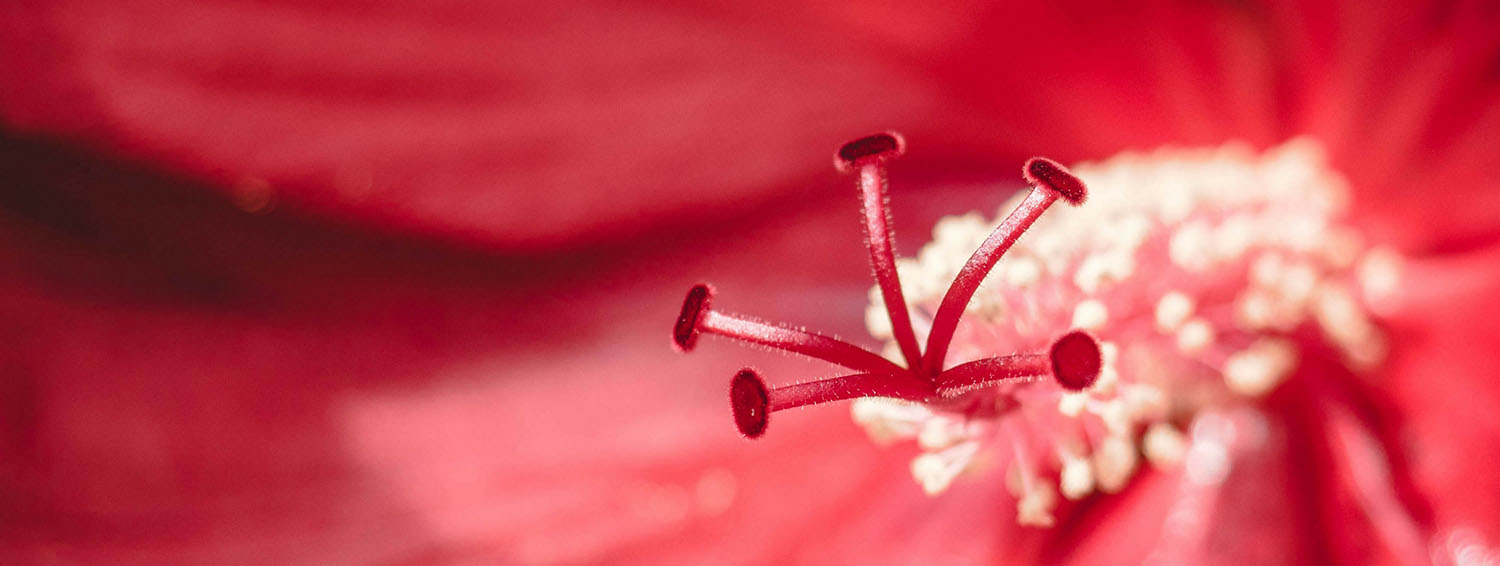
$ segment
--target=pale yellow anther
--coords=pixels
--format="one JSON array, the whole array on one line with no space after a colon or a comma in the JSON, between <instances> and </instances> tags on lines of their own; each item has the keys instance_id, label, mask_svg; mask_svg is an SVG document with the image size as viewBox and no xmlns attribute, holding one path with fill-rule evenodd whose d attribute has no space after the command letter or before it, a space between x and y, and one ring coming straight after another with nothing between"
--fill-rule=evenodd
<instances>
[{"instance_id":1,"label":"pale yellow anther","mask_svg":"<svg viewBox=\"0 0 1500 566\"><path fill-rule=\"evenodd\" d=\"M1187 450L1187 440L1185 435L1170 424L1159 422L1151 425L1147 430L1143 438L1143 450L1149 462L1158 469L1170 469L1180 464Z\"/></svg>"},{"instance_id":2,"label":"pale yellow anther","mask_svg":"<svg viewBox=\"0 0 1500 566\"><path fill-rule=\"evenodd\" d=\"M1041 276L1041 266L1036 260L1025 257L1020 257L1013 260L1009 260L1004 267L1004 271L1007 284L1014 288L1024 289L1036 284Z\"/></svg>"},{"instance_id":3,"label":"pale yellow anther","mask_svg":"<svg viewBox=\"0 0 1500 566\"><path fill-rule=\"evenodd\" d=\"M1273 299L1268 292L1258 289L1250 289L1240 295L1235 304L1235 313L1236 321L1243 330L1258 331L1272 327L1275 321L1275 315Z\"/></svg>"},{"instance_id":4,"label":"pale yellow anther","mask_svg":"<svg viewBox=\"0 0 1500 566\"><path fill-rule=\"evenodd\" d=\"M1167 395L1161 388L1151 385L1136 383L1124 387L1119 400L1125 406L1129 420L1133 422L1163 418L1167 410Z\"/></svg>"},{"instance_id":5,"label":"pale yellow anther","mask_svg":"<svg viewBox=\"0 0 1500 566\"><path fill-rule=\"evenodd\" d=\"M1062 394L1058 405L1058 409L1061 414L1070 417L1077 417L1083 412L1087 405L1089 400L1088 394L1082 392L1074 393L1071 392Z\"/></svg>"},{"instance_id":6,"label":"pale yellow anther","mask_svg":"<svg viewBox=\"0 0 1500 566\"><path fill-rule=\"evenodd\" d=\"M938 495L945 491L959 475L966 470L978 452L979 446L978 442L965 442L941 451L923 454L913 459L910 466L913 477L928 495Z\"/></svg>"},{"instance_id":7,"label":"pale yellow anther","mask_svg":"<svg viewBox=\"0 0 1500 566\"><path fill-rule=\"evenodd\" d=\"M1319 275L1310 264L1299 262L1293 264L1284 270L1278 285L1278 290L1282 301L1289 303L1291 308L1299 308L1307 303L1318 283Z\"/></svg>"},{"instance_id":8,"label":"pale yellow anther","mask_svg":"<svg viewBox=\"0 0 1500 566\"><path fill-rule=\"evenodd\" d=\"M1092 455L1096 484L1099 490L1105 493L1117 493L1125 486L1137 467L1138 458L1134 444L1127 436L1112 434L1104 439L1095 449Z\"/></svg>"},{"instance_id":9,"label":"pale yellow anther","mask_svg":"<svg viewBox=\"0 0 1500 566\"><path fill-rule=\"evenodd\" d=\"M1106 401L1098 401L1090 403L1086 406L1086 410L1098 417L1112 434L1121 435L1128 435L1131 431L1133 423L1131 407L1125 400L1121 399Z\"/></svg>"},{"instance_id":10,"label":"pale yellow anther","mask_svg":"<svg viewBox=\"0 0 1500 566\"><path fill-rule=\"evenodd\" d=\"M1279 253L1266 252L1258 255L1251 265L1250 275L1252 284L1260 287L1273 288L1279 283L1286 262Z\"/></svg>"},{"instance_id":11,"label":"pale yellow anther","mask_svg":"<svg viewBox=\"0 0 1500 566\"><path fill-rule=\"evenodd\" d=\"M1101 366L1099 375L1094 384L1088 388L1088 392L1094 394L1107 397L1114 392L1120 380L1119 373L1114 363L1107 361Z\"/></svg>"},{"instance_id":12,"label":"pale yellow anther","mask_svg":"<svg viewBox=\"0 0 1500 566\"><path fill-rule=\"evenodd\" d=\"M1060 491L1064 497L1070 500L1080 500L1094 491L1094 479L1092 467L1086 458L1074 456L1062 456L1062 466L1059 476Z\"/></svg>"},{"instance_id":13,"label":"pale yellow anther","mask_svg":"<svg viewBox=\"0 0 1500 566\"><path fill-rule=\"evenodd\" d=\"M1086 294L1091 295L1097 294L1101 289L1108 274L1108 259L1101 255L1095 254L1085 258L1074 273L1074 284Z\"/></svg>"},{"instance_id":14,"label":"pale yellow anther","mask_svg":"<svg viewBox=\"0 0 1500 566\"><path fill-rule=\"evenodd\" d=\"M856 424L861 425L872 440L878 444L885 445L900 440L909 439L918 435L924 423L935 415L925 406L919 404L880 398L858 398L851 403L851 415Z\"/></svg>"},{"instance_id":15,"label":"pale yellow anther","mask_svg":"<svg viewBox=\"0 0 1500 566\"><path fill-rule=\"evenodd\" d=\"M964 421L942 415L938 415L926 420L922 427L917 439L919 446L925 450L941 450L968 439L969 435L965 429Z\"/></svg>"},{"instance_id":16,"label":"pale yellow anther","mask_svg":"<svg viewBox=\"0 0 1500 566\"><path fill-rule=\"evenodd\" d=\"M1169 291L1156 303L1155 314L1156 328L1163 333L1171 333L1176 331L1178 327L1192 315L1195 305L1191 297L1179 291Z\"/></svg>"},{"instance_id":17,"label":"pale yellow anther","mask_svg":"<svg viewBox=\"0 0 1500 566\"><path fill-rule=\"evenodd\" d=\"M1103 363L1107 366L1113 366L1118 362L1119 356L1119 347L1114 342L1105 340L1100 342L1100 350Z\"/></svg>"},{"instance_id":18,"label":"pale yellow anther","mask_svg":"<svg viewBox=\"0 0 1500 566\"><path fill-rule=\"evenodd\" d=\"M1343 285L1330 283L1319 288L1313 306L1314 314L1325 337L1336 346L1355 369L1364 370L1371 369L1383 361L1385 353L1385 340L1383 335L1369 318L1353 296Z\"/></svg>"},{"instance_id":19,"label":"pale yellow anther","mask_svg":"<svg viewBox=\"0 0 1500 566\"><path fill-rule=\"evenodd\" d=\"M1285 340L1280 339L1262 338L1246 349L1233 354L1224 362L1223 373L1227 384L1232 391L1246 396L1257 397L1264 395L1272 390L1284 380L1295 366L1298 356L1296 346Z\"/></svg>"},{"instance_id":20,"label":"pale yellow anther","mask_svg":"<svg viewBox=\"0 0 1500 566\"><path fill-rule=\"evenodd\" d=\"M1094 299L1086 299L1078 303L1075 307L1072 318L1072 327L1087 330L1098 330L1104 327L1108 320L1108 312L1106 306L1101 301Z\"/></svg>"},{"instance_id":21,"label":"pale yellow anther","mask_svg":"<svg viewBox=\"0 0 1500 566\"><path fill-rule=\"evenodd\" d=\"M1222 262L1234 261L1241 257L1256 241L1257 224L1255 218L1245 214L1237 214L1225 220L1216 230L1214 234L1214 250L1218 260Z\"/></svg>"},{"instance_id":22,"label":"pale yellow anther","mask_svg":"<svg viewBox=\"0 0 1500 566\"><path fill-rule=\"evenodd\" d=\"M1045 480L1037 480L1026 493L1022 494L1017 502L1017 521L1021 526L1044 527L1052 527L1055 522L1053 511L1057 504L1056 490L1050 482Z\"/></svg>"},{"instance_id":23,"label":"pale yellow anther","mask_svg":"<svg viewBox=\"0 0 1500 566\"><path fill-rule=\"evenodd\" d=\"M1211 266L1214 260L1213 251L1213 238L1211 230L1206 223L1199 221L1192 221L1184 224L1175 231L1169 241L1169 246L1168 250L1171 261L1178 266L1191 271L1201 271Z\"/></svg>"},{"instance_id":24,"label":"pale yellow anther","mask_svg":"<svg viewBox=\"0 0 1500 566\"><path fill-rule=\"evenodd\" d=\"M1196 318L1189 321L1180 328L1176 335L1176 344L1179 350L1185 354L1194 355L1202 353L1212 345L1216 337L1214 329L1205 319Z\"/></svg>"}]
</instances>

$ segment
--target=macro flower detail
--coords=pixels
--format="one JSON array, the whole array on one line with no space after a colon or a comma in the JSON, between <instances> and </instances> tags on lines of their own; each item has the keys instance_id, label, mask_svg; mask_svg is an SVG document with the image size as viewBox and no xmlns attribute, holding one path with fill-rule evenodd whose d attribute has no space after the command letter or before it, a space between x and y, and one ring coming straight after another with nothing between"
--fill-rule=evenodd
<instances>
[{"instance_id":1,"label":"macro flower detail","mask_svg":"<svg viewBox=\"0 0 1500 566\"><path fill-rule=\"evenodd\" d=\"M896 260L890 242L884 167L905 148L900 136L887 132L848 143L835 156L839 170L858 175L868 248L876 277L866 318L870 333L888 342L882 356L831 337L713 309L713 288L703 283L690 289L673 330L673 346L686 353L704 332L827 361L859 373L769 389L753 368L741 369L731 380L730 395L736 426L750 439L765 433L771 412L853 398L853 418L879 444L912 438L924 452L910 463L914 478L929 495L941 494L959 477L998 468L1017 503L1018 523L1050 527L1061 498L1073 500L1122 490L1144 461L1168 469L1189 460L1189 476L1210 483L1223 480L1214 455L1234 427L1255 427L1255 403L1300 369L1303 355L1328 356L1352 372L1366 374L1383 360L1387 346L1374 313L1399 284L1401 257L1392 251L1368 246L1360 233L1340 221L1348 200L1346 182L1327 167L1317 142L1300 138L1261 154L1241 145L1124 155L1070 169L1042 157L1029 160L1022 173L1033 189L1004 206L1012 213L993 224L974 214L942 219L917 258ZM1071 215L1040 216L1058 198L1083 207Z\"/></svg>"},{"instance_id":2,"label":"macro flower detail","mask_svg":"<svg viewBox=\"0 0 1500 566\"><path fill-rule=\"evenodd\" d=\"M927 323L927 348L920 349L898 278L886 207L886 162L904 152L904 141L899 134L887 132L854 140L839 148L834 163L840 171L857 174L861 194L865 233L878 290L887 305L904 305L888 311L890 329L906 366L833 337L712 310L712 288L702 283L690 289L673 329L673 346L684 352L692 350L701 331L820 359L863 373L769 389L754 369L744 368L732 379L730 396L736 424L743 435L754 438L764 434L771 412L802 406L862 397L884 397L924 403L964 414L988 412L989 399L980 402L968 393L1003 383L1019 383L1050 375L1063 389L1084 390L1098 378L1102 360L1097 340L1083 331L1063 331L1047 346L1030 353L987 357L945 369L943 361L961 313L986 274L1029 226L1059 197L1077 206L1087 198L1085 186L1062 166L1044 158L1032 158L1022 169L1033 190L978 248L948 290L933 322Z\"/></svg>"}]
</instances>

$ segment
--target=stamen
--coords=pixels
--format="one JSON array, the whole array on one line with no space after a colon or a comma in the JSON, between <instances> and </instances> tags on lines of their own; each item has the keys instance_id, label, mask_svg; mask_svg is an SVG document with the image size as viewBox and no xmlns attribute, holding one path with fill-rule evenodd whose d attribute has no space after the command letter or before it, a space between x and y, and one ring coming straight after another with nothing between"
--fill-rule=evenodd
<instances>
[{"instance_id":1,"label":"stamen","mask_svg":"<svg viewBox=\"0 0 1500 566\"><path fill-rule=\"evenodd\" d=\"M881 373L904 372L905 369L877 354L835 338L786 326L772 324L746 317L717 312L710 308L713 290L708 284L699 284L691 288L684 301L683 308L674 327L673 340L679 350L685 352L692 350L701 331L827 361L854 370Z\"/></svg>"},{"instance_id":2,"label":"stamen","mask_svg":"<svg viewBox=\"0 0 1500 566\"><path fill-rule=\"evenodd\" d=\"M756 438L763 434L767 426L770 413L803 406L864 397L883 397L921 402L932 398L934 393L931 384L920 380L908 373L862 373L778 387L769 390L756 372L746 367L736 374L731 382L731 403L737 427L745 437Z\"/></svg>"},{"instance_id":3,"label":"stamen","mask_svg":"<svg viewBox=\"0 0 1500 566\"><path fill-rule=\"evenodd\" d=\"M961 270L943 298L934 318L922 367L933 373L940 372L960 317L985 277L1003 255L1046 209L1060 197L1075 205L1081 204L1088 194L1083 183L1062 166L1044 158L1032 158L1023 169L1023 176L1033 184L1033 189L1023 202L1000 224L973 254Z\"/></svg>"},{"instance_id":4,"label":"stamen","mask_svg":"<svg viewBox=\"0 0 1500 566\"><path fill-rule=\"evenodd\" d=\"M851 141L840 148L835 157L836 166L842 171L859 173L858 184L861 194L861 212L865 220L863 228L872 268L890 319L893 335L909 368L916 369L921 362L921 355L895 265L894 250L890 228L891 219L887 206L888 183L884 164L904 153L905 143L899 134L887 132Z\"/></svg>"}]
</instances>

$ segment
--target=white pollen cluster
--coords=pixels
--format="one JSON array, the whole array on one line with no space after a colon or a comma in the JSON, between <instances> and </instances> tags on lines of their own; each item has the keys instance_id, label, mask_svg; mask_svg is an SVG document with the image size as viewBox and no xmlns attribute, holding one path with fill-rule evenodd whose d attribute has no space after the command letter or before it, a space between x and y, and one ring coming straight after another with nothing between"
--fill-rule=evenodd
<instances>
[{"instance_id":1,"label":"white pollen cluster","mask_svg":"<svg viewBox=\"0 0 1500 566\"><path fill-rule=\"evenodd\" d=\"M1206 149L1162 149L1147 153L1128 153L1071 168L1091 190L1086 204L1044 214L995 267L969 305L954 337L948 365L1002 354L1040 352L1063 331L1085 328L1100 339L1103 363L1099 380L1087 391L1072 393L1048 381L1004 385L972 392L942 408L870 398L854 401L854 417L877 442L915 440L924 453L911 463L913 475L928 494L940 494L958 478L992 466L1003 470L1022 525L1051 526L1058 504L1125 489L1142 464L1168 469L1184 463L1196 442L1182 431L1200 414L1253 404L1296 376L1307 346L1337 353L1349 373L1368 372L1383 361L1387 346L1376 315L1400 288L1401 257L1388 249L1370 246L1358 231L1340 221L1348 201L1347 183L1327 166L1321 148L1313 140L1297 139L1262 153L1237 143ZM931 244L897 265L918 335L923 337L950 281L999 221L972 213L938 221ZM878 290L872 290L867 319L872 335L890 341L890 328ZM999 209L1008 213L1024 194Z\"/></svg>"}]
</instances>

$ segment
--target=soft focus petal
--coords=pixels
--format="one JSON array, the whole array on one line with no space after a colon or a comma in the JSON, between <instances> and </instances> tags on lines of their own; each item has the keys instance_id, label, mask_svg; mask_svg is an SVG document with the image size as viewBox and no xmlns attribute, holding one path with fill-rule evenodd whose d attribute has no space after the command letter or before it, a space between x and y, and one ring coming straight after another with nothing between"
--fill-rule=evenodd
<instances>
[{"instance_id":1,"label":"soft focus petal","mask_svg":"<svg viewBox=\"0 0 1500 566\"><path fill-rule=\"evenodd\" d=\"M894 125L930 141L914 158L917 166L1008 173L1010 161L1040 152L1068 159L1106 156L1124 148L1245 138L1263 146L1306 132L1331 142L1335 159L1369 195L1368 223L1409 246L1449 246L1492 237L1499 203L1482 202L1455 214L1428 196L1433 189L1488 199L1500 168L1483 137L1496 126L1499 18L1477 2L1440 10L1414 4L1309 6L1161 3L1118 8L1086 2L911 9L899 5L722 7L614 4L403 7L397 4L165 2L38 4L10 8L0 25L12 56L0 65L0 116L14 127L63 136L192 173L253 201L273 197L343 216L514 248L549 247L645 230L688 213L710 213L793 193L824 165L822 155L845 137ZM1446 226L1437 234L1409 229L1413 217Z\"/></svg>"},{"instance_id":2,"label":"soft focus petal","mask_svg":"<svg viewBox=\"0 0 1500 566\"><path fill-rule=\"evenodd\" d=\"M1393 319L1394 337L1405 346L1392 361L1388 392L1404 424L1396 446L1405 453L1420 492L1432 500L1437 524L1477 529L1492 546L1500 541L1500 503L1493 495L1500 492L1500 481L1493 472L1500 463L1500 418L1494 407L1500 396L1500 381L1496 380L1494 344L1500 343L1500 323L1493 314L1500 310L1500 279L1494 273L1500 254L1491 250L1419 261L1408 269L1405 298Z\"/></svg>"},{"instance_id":3,"label":"soft focus petal","mask_svg":"<svg viewBox=\"0 0 1500 566\"><path fill-rule=\"evenodd\" d=\"M288 203L364 220L517 248L552 246L636 231L681 217L792 190L806 172L826 169L828 150L849 135L886 124L928 122L939 101L919 80L853 49L827 49L827 41L792 41L813 31L729 18L717 10L658 5L512 3L480 6L465 2L428 4L175 2L39 3L7 8L0 22L7 57L0 66L0 117L15 128L71 138L205 178L233 193L270 192Z\"/></svg>"}]
</instances>

